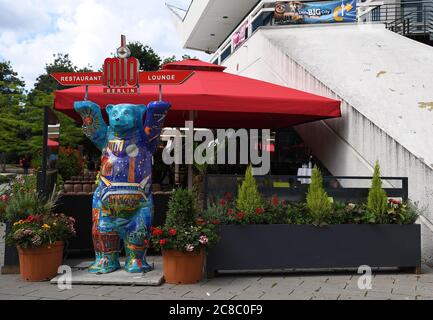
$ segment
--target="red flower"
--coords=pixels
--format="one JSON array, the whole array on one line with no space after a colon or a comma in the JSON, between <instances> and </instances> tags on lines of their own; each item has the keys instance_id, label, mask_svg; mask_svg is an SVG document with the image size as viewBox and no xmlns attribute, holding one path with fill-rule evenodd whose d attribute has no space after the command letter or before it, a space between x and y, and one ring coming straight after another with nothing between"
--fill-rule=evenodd
<instances>
[{"instance_id":1,"label":"red flower","mask_svg":"<svg viewBox=\"0 0 433 320\"><path fill-rule=\"evenodd\" d=\"M228 217L229 216L232 216L234 211L233 209L229 209L227 212Z\"/></svg>"},{"instance_id":2,"label":"red flower","mask_svg":"<svg viewBox=\"0 0 433 320\"><path fill-rule=\"evenodd\" d=\"M9 196L7 195L3 195L0 197L0 201L5 202L9 201Z\"/></svg>"},{"instance_id":3,"label":"red flower","mask_svg":"<svg viewBox=\"0 0 433 320\"><path fill-rule=\"evenodd\" d=\"M389 199L389 203L394 204L399 204L397 205L401 204L401 201L394 199Z\"/></svg>"},{"instance_id":4,"label":"red flower","mask_svg":"<svg viewBox=\"0 0 433 320\"><path fill-rule=\"evenodd\" d=\"M273 196L271 200L272 205L277 205L279 204L279 200L277 196Z\"/></svg>"},{"instance_id":5,"label":"red flower","mask_svg":"<svg viewBox=\"0 0 433 320\"><path fill-rule=\"evenodd\" d=\"M150 246L150 244L149 240L145 239L147 240L144 240L144 245L146 248Z\"/></svg>"},{"instance_id":6,"label":"red flower","mask_svg":"<svg viewBox=\"0 0 433 320\"><path fill-rule=\"evenodd\" d=\"M161 246L163 246L167 243L167 239L161 239L159 242Z\"/></svg>"},{"instance_id":7,"label":"red flower","mask_svg":"<svg viewBox=\"0 0 433 320\"><path fill-rule=\"evenodd\" d=\"M220 199L219 204L223 206L225 206L227 204L225 200L226 199Z\"/></svg>"},{"instance_id":8,"label":"red flower","mask_svg":"<svg viewBox=\"0 0 433 320\"><path fill-rule=\"evenodd\" d=\"M259 208L261 207L257 208L256 209L256 213L259 215L263 214L264 211L263 208Z\"/></svg>"},{"instance_id":9,"label":"red flower","mask_svg":"<svg viewBox=\"0 0 433 320\"><path fill-rule=\"evenodd\" d=\"M159 236L163 234L163 231L162 230L158 228L154 228L153 232L152 230L152 235L155 236Z\"/></svg>"},{"instance_id":10,"label":"red flower","mask_svg":"<svg viewBox=\"0 0 433 320\"><path fill-rule=\"evenodd\" d=\"M239 212L238 211L237 216L239 219L243 219L245 215L244 214L243 212Z\"/></svg>"},{"instance_id":11,"label":"red flower","mask_svg":"<svg viewBox=\"0 0 433 320\"><path fill-rule=\"evenodd\" d=\"M212 224L217 225L221 224L220 223L220 220L218 219L214 219L212 222Z\"/></svg>"},{"instance_id":12,"label":"red flower","mask_svg":"<svg viewBox=\"0 0 433 320\"><path fill-rule=\"evenodd\" d=\"M176 236L177 232L177 230L173 228L174 229L170 229L169 232L169 234L172 236Z\"/></svg>"},{"instance_id":13,"label":"red flower","mask_svg":"<svg viewBox=\"0 0 433 320\"><path fill-rule=\"evenodd\" d=\"M227 201L231 201L233 197L233 194L230 192L226 192L224 196L224 197Z\"/></svg>"},{"instance_id":14,"label":"red flower","mask_svg":"<svg viewBox=\"0 0 433 320\"><path fill-rule=\"evenodd\" d=\"M25 220L28 222L33 222L35 219L35 217L31 215L32 216L27 216L29 217Z\"/></svg>"}]
</instances>

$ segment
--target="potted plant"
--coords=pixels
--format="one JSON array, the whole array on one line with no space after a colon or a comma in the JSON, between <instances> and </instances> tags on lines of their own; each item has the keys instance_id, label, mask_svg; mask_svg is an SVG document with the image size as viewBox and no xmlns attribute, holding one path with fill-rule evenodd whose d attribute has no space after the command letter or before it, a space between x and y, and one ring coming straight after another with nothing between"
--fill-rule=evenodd
<instances>
[{"instance_id":1,"label":"potted plant","mask_svg":"<svg viewBox=\"0 0 433 320\"><path fill-rule=\"evenodd\" d=\"M200 282L203 276L205 255L206 247L216 242L217 238L212 224L201 223L196 214L196 197L194 192L186 189L177 189L173 194L168 204L169 208L166 220L164 227L152 227L151 232L151 242L154 248L158 251L162 251L163 261L164 277L166 282L172 284L190 284Z\"/></svg>"},{"instance_id":2,"label":"potted plant","mask_svg":"<svg viewBox=\"0 0 433 320\"><path fill-rule=\"evenodd\" d=\"M5 210L5 217L11 226L6 235L6 244L10 246L16 246L19 256L20 272L22 280L31 281L42 281L52 279L57 273L57 269L61 265L65 240L75 235L74 223L74 219L61 214L52 214L51 211L54 205L55 201L53 197L46 201L41 200L36 193L19 193L12 195Z\"/></svg>"},{"instance_id":3,"label":"potted plant","mask_svg":"<svg viewBox=\"0 0 433 320\"><path fill-rule=\"evenodd\" d=\"M370 189L356 188L353 192L365 194L364 203L339 202L329 197L323 186L321 173L316 167L313 171L310 185L304 201L295 202L281 201L276 195L266 199L262 198L254 178L249 169L235 197L228 193L224 196L209 203L203 217L206 222L215 225L219 240L217 244L208 250L206 266L207 276L212 278L218 270L261 270L303 268L357 268L362 265L368 265L372 267L388 267L413 268L418 273L421 261L420 225L415 223L418 216L418 209L415 204L387 197L380 180L380 172L377 164Z\"/></svg>"}]
</instances>

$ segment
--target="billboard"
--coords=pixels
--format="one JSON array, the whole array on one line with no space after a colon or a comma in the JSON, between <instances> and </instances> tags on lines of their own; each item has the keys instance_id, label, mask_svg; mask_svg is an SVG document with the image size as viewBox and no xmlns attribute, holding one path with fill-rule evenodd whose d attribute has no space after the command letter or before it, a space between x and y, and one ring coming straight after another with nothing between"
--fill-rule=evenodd
<instances>
[{"instance_id":1,"label":"billboard","mask_svg":"<svg viewBox=\"0 0 433 320\"><path fill-rule=\"evenodd\" d=\"M288 1L276 1L273 21L275 25L300 24L325 23L344 22L356 22L356 0L338 0L334 1L322 1L310 2Z\"/></svg>"}]
</instances>

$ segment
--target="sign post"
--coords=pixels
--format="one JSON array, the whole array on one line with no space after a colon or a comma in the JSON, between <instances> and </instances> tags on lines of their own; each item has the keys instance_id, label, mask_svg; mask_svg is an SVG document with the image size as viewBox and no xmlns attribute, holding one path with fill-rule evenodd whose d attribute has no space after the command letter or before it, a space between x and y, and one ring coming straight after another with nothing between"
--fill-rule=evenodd
<instances>
[{"instance_id":1,"label":"sign post","mask_svg":"<svg viewBox=\"0 0 433 320\"><path fill-rule=\"evenodd\" d=\"M137 58L130 57L131 53L129 49L126 45L126 38L123 34L121 37L121 45L117 50L117 57L113 57L105 59L103 72L64 73L52 73L51 76L60 84L64 86L85 86L85 95L84 100L87 100L89 95L88 86L104 86L103 91L106 94L139 94L140 85L159 85L159 100L162 101L163 95L163 85L180 85L194 75L194 71L182 70L165 70L146 72L140 71L140 64Z\"/></svg>"}]
</instances>

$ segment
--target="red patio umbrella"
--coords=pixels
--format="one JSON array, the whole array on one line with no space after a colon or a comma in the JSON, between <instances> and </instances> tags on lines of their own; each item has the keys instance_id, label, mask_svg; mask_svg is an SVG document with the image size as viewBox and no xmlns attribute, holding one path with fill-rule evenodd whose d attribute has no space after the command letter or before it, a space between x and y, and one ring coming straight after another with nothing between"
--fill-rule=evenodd
<instances>
[{"instance_id":1,"label":"red patio umbrella","mask_svg":"<svg viewBox=\"0 0 433 320\"><path fill-rule=\"evenodd\" d=\"M281 128L317 120L340 117L340 101L253 79L224 72L225 67L208 63L195 59L190 59L179 62L170 63L163 66L164 70L194 70L195 74L187 81L181 85L163 86L163 99L173 105L165 122L166 127L183 127L185 121L190 119L190 111L194 111L194 126L208 128ZM139 94L124 95L116 94L104 94L102 86L90 86L89 90L88 99L98 104L104 109L107 104L129 103L138 104L145 104L158 99L158 86L141 86ZM85 87L77 87L68 89L56 91L54 108L80 121L80 117L73 109L74 102L83 100L85 95Z\"/></svg>"},{"instance_id":2,"label":"red patio umbrella","mask_svg":"<svg viewBox=\"0 0 433 320\"><path fill-rule=\"evenodd\" d=\"M48 139L48 143L47 144L49 148L54 149L59 147L59 142L56 141L51 139Z\"/></svg>"}]
</instances>

